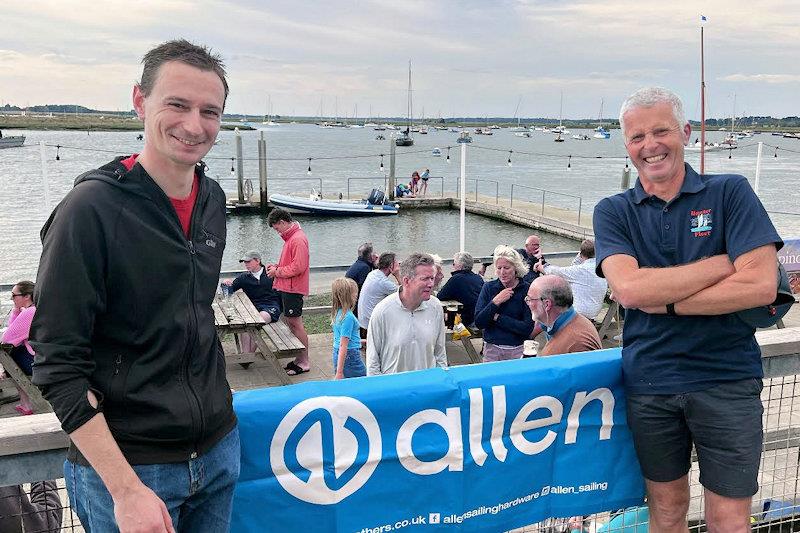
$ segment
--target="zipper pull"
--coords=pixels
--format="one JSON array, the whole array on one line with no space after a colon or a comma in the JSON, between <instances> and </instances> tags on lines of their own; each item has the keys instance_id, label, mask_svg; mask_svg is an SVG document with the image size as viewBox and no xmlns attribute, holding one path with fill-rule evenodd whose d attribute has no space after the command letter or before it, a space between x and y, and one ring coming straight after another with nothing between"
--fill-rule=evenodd
<instances>
[{"instance_id":1,"label":"zipper pull","mask_svg":"<svg viewBox=\"0 0 800 533\"><path fill-rule=\"evenodd\" d=\"M122 356L121 354L117 356L115 363L114 375L118 375L119 373L119 367L122 361Z\"/></svg>"},{"instance_id":2,"label":"zipper pull","mask_svg":"<svg viewBox=\"0 0 800 533\"><path fill-rule=\"evenodd\" d=\"M192 240L188 240L188 247L190 254L195 255L196 253L195 247Z\"/></svg>"}]
</instances>

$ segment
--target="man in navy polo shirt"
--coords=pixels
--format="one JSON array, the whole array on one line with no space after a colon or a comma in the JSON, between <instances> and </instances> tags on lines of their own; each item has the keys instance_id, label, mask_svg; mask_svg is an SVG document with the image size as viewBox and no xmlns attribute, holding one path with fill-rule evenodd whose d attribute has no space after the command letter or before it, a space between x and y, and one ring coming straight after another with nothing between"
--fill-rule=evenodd
<instances>
[{"instance_id":1,"label":"man in navy polo shirt","mask_svg":"<svg viewBox=\"0 0 800 533\"><path fill-rule=\"evenodd\" d=\"M733 314L738 311L772 303L776 294L777 265L776 252L783 244L764 209L745 178L737 175L698 175L684 160L684 147L692 134L679 97L664 88L643 88L631 95L621 107L620 122L626 148L640 175L634 188L601 201L594 212L598 275L606 277L617 300L627 309L623 353L623 369L627 395L627 416L647 485L651 527L658 531L685 531L689 497L688 475L692 442L697 450L701 482L705 490L706 519L711 531L748 531L751 499L756 490L762 439L762 367L753 329Z\"/></svg>"}]
</instances>

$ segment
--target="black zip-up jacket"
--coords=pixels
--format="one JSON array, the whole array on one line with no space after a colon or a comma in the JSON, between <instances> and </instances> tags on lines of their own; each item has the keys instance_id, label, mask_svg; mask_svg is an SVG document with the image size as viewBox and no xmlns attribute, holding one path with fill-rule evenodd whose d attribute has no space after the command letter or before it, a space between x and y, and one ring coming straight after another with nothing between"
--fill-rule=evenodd
<instances>
[{"instance_id":1,"label":"black zip-up jacket","mask_svg":"<svg viewBox=\"0 0 800 533\"><path fill-rule=\"evenodd\" d=\"M119 157L107 165L77 177L74 187L54 210L41 232L43 247L35 293L37 311L31 329L31 343L36 353L33 380L53 407L65 431L70 434L102 410L115 439L130 464L178 463L204 453L236 426L222 348L216 332L211 304L217 287L226 234L225 197L219 185L204 176L202 162L198 165L199 185L187 240L169 198L137 162L128 172ZM67 457L83 465L88 463L72 444ZM96 410L86 400L89 388L97 394L101 404Z\"/></svg>"}]
</instances>

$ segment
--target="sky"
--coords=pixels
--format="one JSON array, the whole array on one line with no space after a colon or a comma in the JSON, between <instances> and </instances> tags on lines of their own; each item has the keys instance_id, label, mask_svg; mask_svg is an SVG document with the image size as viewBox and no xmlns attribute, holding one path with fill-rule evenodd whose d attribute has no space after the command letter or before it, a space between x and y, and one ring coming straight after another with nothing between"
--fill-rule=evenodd
<instances>
[{"instance_id":1,"label":"sky","mask_svg":"<svg viewBox=\"0 0 800 533\"><path fill-rule=\"evenodd\" d=\"M414 117L499 116L518 117L558 117L563 104L563 118L590 118L599 116L615 117L624 98L640 86L659 85L673 89L683 98L688 119L700 118L700 14L705 15L705 63L708 117L748 116L800 116L800 4L795 0L728 0L649 2L638 0L572 1L568 0L352 1L254 0L231 1L191 0L3 0L0 39L0 105L76 104L102 110L131 110L131 88L141 74L140 58L148 49L168 39L185 38L217 50L225 59L231 91L225 111L257 115L338 116L382 116L405 116L409 59L412 63Z\"/></svg>"}]
</instances>

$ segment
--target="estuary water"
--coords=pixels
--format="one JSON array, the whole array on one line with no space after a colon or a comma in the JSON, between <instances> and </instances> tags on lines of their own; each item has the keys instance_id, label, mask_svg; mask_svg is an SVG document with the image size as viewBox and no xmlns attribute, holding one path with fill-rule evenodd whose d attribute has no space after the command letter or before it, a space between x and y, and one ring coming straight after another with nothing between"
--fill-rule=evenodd
<instances>
[{"instance_id":1,"label":"estuary water","mask_svg":"<svg viewBox=\"0 0 800 533\"><path fill-rule=\"evenodd\" d=\"M76 176L113 158L117 154L130 154L142 148L135 132L15 131L8 134L26 134L26 148L0 150L0 284L35 277L41 247L38 233L52 208L69 191ZM534 132L531 138L517 137L507 130L496 130L493 136L474 135L467 151L468 192L475 193L476 179L480 194L507 196L515 183L514 199L540 200L541 193L529 187L562 193L567 196L547 195L547 202L575 210L580 196L582 214L589 215L597 200L620 191L621 175L627 161L619 131L612 131L612 139L582 141L569 138L564 143L554 143L552 133ZM371 129L324 129L312 125L286 124L265 128L270 192L308 194L313 186L328 195L351 192L352 197L364 197L373 186L381 186L389 167L389 134ZM312 265L348 264L354 260L358 244L371 240L378 251L393 250L402 256L417 249L450 257L458 248L458 211L408 209L395 216L378 219L299 218L310 240ZM763 134L741 140L739 150L706 153L706 172L731 172L746 175L753 185L756 165L756 142L764 142L759 194L783 237L800 236L800 217L777 213L798 212L798 186L800 182L800 141ZM460 169L460 145L456 144L457 133L431 130L428 135L415 135L415 146L397 149L396 176L407 181L412 171L430 168L431 179L428 195L437 197L443 189L453 192ZM228 236L222 269L238 269L238 257L248 249L260 249L267 259L277 259L282 242L260 215L233 215L228 218ZM467 250L476 255L489 255L497 243L521 246L530 229L476 215L467 215ZM235 132L224 130L206 160L209 176L216 178L230 195L236 192L231 170L235 149ZM258 189L257 131L243 131L243 173ZM541 233L545 252L577 249L576 241ZM698 169L699 153L687 153L687 161ZM709 132L710 141L721 141L724 132ZM43 158L38 143L42 140L47 144ZM437 157L430 152L437 146L443 154ZM388 140L374 140L377 134L384 134ZM631 183L637 174L633 168Z\"/></svg>"}]
</instances>

